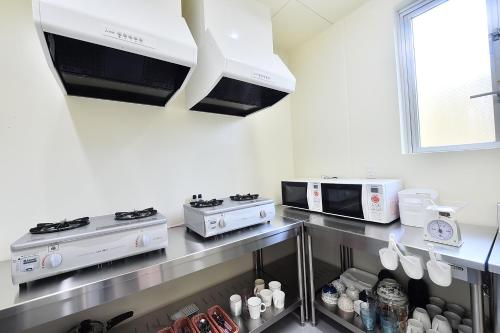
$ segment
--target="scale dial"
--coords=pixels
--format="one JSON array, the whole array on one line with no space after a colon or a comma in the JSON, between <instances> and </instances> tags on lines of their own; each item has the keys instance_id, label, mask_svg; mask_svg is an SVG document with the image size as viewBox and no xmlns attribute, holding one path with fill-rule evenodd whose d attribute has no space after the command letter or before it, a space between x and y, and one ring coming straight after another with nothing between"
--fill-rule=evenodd
<instances>
[{"instance_id":1,"label":"scale dial","mask_svg":"<svg viewBox=\"0 0 500 333\"><path fill-rule=\"evenodd\" d=\"M444 217L440 216L440 217L428 220L428 221L424 227L424 240L458 247L462 245L463 242L461 238L461 234L459 226L456 220L452 218Z\"/></svg>"},{"instance_id":2,"label":"scale dial","mask_svg":"<svg viewBox=\"0 0 500 333\"><path fill-rule=\"evenodd\" d=\"M446 221L437 219L436 220L432 220L427 226L427 230L430 236L435 239L438 240L444 241L448 241L452 239L454 235L454 229L451 224Z\"/></svg>"}]
</instances>

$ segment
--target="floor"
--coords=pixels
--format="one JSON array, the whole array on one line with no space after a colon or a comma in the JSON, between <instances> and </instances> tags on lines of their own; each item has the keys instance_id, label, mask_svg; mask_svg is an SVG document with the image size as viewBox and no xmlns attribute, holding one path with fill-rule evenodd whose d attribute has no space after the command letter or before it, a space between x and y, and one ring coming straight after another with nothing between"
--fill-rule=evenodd
<instances>
[{"instance_id":1,"label":"floor","mask_svg":"<svg viewBox=\"0 0 500 333\"><path fill-rule=\"evenodd\" d=\"M266 330L265 333L343 333L331 326L328 319L324 318L318 318L318 321L316 327L312 327L308 322L305 326L301 326L299 321L296 315L290 313L290 315L281 320L277 323Z\"/></svg>"}]
</instances>

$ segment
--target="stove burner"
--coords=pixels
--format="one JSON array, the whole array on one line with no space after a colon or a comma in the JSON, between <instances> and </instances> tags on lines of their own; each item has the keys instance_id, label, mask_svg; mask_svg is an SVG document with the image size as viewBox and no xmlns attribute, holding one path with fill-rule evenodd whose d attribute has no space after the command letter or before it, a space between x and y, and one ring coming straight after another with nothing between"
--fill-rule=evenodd
<instances>
[{"instance_id":1,"label":"stove burner","mask_svg":"<svg viewBox=\"0 0 500 333\"><path fill-rule=\"evenodd\" d=\"M52 233L56 232L65 231L78 228L85 226L89 224L89 217L84 217L69 221L65 220L57 223L40 223L35 227L29 230L31 234L39 234Z\"/></svg>"},{"instance_id":2,"label":"stove burner","mask_svg":"<svg viewBox=\"0 0 500 333\"><path fill-rule=\"evenodd\" d=\"M258 198L260 196L257 194L251 194L250 193L243 195L237 194L233 196L230 196L230 199L234 201L243 201L254 200Z\"/></svg>"},{"instance_id":3,"label":"stove burner","mask_svg":"<svg viewBox=\"0 0 500 333\"><path fill-rule=\"evenodd\" d=\"M115 215L115 220L120 220L118 221L125 220L132 220L144 218L156 215L158 211L152 208L147 208L147 209L136 211L136 210L128 212L116 212Z\"/></svg>"},{"instance_id":4,"label":"stove burner","mask_svg":"<svg viewBox=\"0 0 500 333\"><path fill-rule=\"evenodd\" d=\"M190 203L191 207L198 208L202 208L213 207L221 205L223 202L223 200L211 199L213 200L207 200L191 201Z\"/></svg>"}]
</instances>

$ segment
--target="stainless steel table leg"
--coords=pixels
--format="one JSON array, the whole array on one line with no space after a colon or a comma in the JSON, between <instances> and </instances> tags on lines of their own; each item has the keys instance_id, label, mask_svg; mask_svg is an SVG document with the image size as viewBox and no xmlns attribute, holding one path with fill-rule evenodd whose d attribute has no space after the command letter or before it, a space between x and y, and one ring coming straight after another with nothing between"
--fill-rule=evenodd
<instances>
[{"instance_id":1,"label":"stainless steel table leg","mask_svg":"<svg viewBox=\"0 0 500 333\"><path fill-rule=\"evenodd\" d=\"M490 293L490 298L494 299L493 300L493 312L489 315L493 318L494 332L500 332L500 308L499 304L500 300L500 276L494 273L493 278L493 289Z\"/></svg>"},{"instance_id":2,"label":"stainless steel table leg","mask_svg":"<svg viewBox=\"0 0 500 333\"><path fill-rule=\"evenodd\" d=\"M475 275L475 282L470 284L471 304L472 309L473 329L474 333L484 333L483 308L482 280L481 272L478 271L474 273Z\"/></svg>"},{"instance_id":3,"label":"stainless steel table leg","mask_svg":"<svg viewBox=\"0 0 500 333\"><path fill-rule=\"evenodd\" d=\"M263 251L264 250L260 249L253 252L253 262L255 273L258 274L263 271Z\"/></svg>"},{"instance_id":4,"label":"stainless steel table leg","mask_svg":"<svg viewBox=\"0 0 500 333\"><path fill-rule=\"evenodd\" d=\"M308 302L309 304L308 292L307 283L306 262L307 262L306 257L305 236L305 232L304 227L302 224L301 231L301 245L302 245L301 249L302 253L303 275L304 293L305 318L305 322L309 320L309 307Z\"/></svg>"},{"instance_id":5,"label":"stainless steel table leg","mask_svg":"<svg viewBox=\"0 0 500 333\"><path fill-rule=\"evenodd\" d=\"M309 280L310 291L309 289L310 294L311 306L311 324L312 326L316 326L316 322L315 305L314 306L315 298L314 276L313 269L313 260L312 245L312 241L311 236L307 233L308 255L309 277L310 281Z\"/></svg>"},{"instance_id":6,"label":"stainless steel table leg","mask_svg":"<svg viewBox=\"0 0 500 333\"><path fill-rule=\"evenodd\" d=\"M304 298L304 294L303 271L303 263L302 258L303 260L302 250L303 252L302 245L302 234L298 234L297 237L297 254L298 276L299 292L299 296L301 300L300 311L300 318L301 322L300 322L302 326L305 325L305 321L304 304L308 301Z\"/></svg>"}]
</instances>

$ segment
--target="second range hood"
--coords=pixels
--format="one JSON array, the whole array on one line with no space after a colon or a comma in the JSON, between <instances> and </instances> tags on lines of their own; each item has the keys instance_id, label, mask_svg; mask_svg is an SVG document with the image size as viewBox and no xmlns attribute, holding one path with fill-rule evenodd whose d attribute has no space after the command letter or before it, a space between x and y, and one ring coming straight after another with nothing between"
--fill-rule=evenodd
<instances>
[{"instance_id":1,"label":"second range hood","mask_svg":"<svg viewBox=\"0 0 500 333\"><path fill-rule=\"evenodd\" d=\"M272 28L270 11L267 7L253 0L183 0L183 13L198 45L198 63L186 87L186 98L188 106L191 110L238 116L245 116L273 105L295 90L295 78L282 61L273 51Z\"/></svg>"},{"instance_id":2,"label":"second range hood","mask_svg":"<svg viewBox=\"0 0 500 333\"><path fill-rule=\"evenodd\" d=\"M185 21L182 17L180 0L105 0L33 0L33 13L35 25L47 62L57 81L65 93L77 96L106 99L150 105L163 106L180 90L196 63L197 47Z\"/></svg>"}]
</instances>

